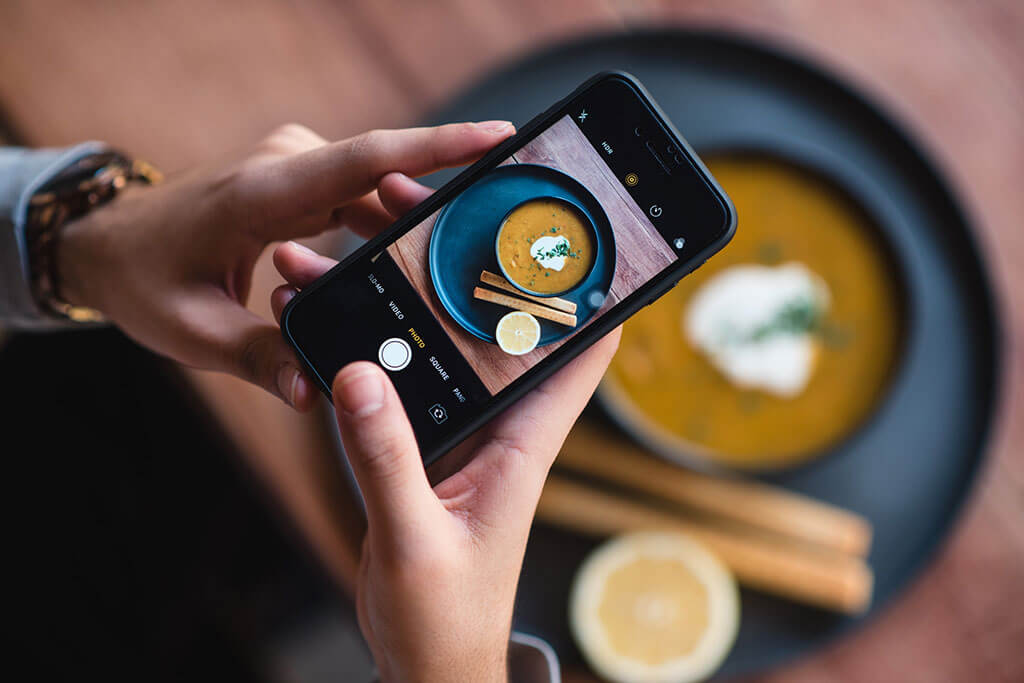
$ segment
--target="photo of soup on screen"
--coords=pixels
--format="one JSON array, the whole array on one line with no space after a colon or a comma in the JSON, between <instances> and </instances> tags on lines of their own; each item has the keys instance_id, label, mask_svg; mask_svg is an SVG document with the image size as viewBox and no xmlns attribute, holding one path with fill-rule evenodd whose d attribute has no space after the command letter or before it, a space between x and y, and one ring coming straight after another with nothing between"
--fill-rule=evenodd
<instances>
[{"instance_id":1,"label":"photo of soup on screen","mask_svg":"<svg viewBox=\"0 0 1024 683\"><path fill-rule=\"evenodd\" d=\"M491 395L499 392L587 325L672 264L677 256L603 159L602 154L569 116L565 116L398 240L378 256L391 260L436 318L451 341Z\"/></svg>"}]
</instances>

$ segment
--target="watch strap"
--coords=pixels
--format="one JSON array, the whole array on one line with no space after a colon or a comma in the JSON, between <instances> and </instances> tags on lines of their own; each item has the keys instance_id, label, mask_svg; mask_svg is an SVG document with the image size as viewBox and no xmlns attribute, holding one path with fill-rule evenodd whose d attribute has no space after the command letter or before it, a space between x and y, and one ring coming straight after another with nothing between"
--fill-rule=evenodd
<instances>
[{"instance_id":1,"label":"watch strap","mask_svg":"<svg viewBox=\"0 0 1024 683\"><path fill-rule=\"evenodd\" d=\"M83 323L105 321L102 313L91 308L72 305L60 296L60 278L55 266L55 253L62 229L67 223L110 201L130 182L157 183L162 179L161 173L149 164L140 160L131 160L114 150L84 156L56 175L30 199L25 229L25 237L28 250L32 294L40 308L53 316Z\"/></svg>"}]
</instances>

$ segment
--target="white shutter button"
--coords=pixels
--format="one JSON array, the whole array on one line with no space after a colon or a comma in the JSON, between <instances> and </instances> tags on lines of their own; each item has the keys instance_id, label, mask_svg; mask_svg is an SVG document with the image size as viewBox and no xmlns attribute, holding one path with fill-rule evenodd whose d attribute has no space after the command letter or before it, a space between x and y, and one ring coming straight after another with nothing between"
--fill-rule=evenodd
<instances>
[{"instance_id":1,"label":"white shutter button","mask_svg":"<svg viewBox=\"0 0 1024 683\"><path fill-rule=\"evenodd\" d=\"M399 371L408 366L411 361L412 353L410 345L404 340L400 338L391 338L384 341L379 348L378 357L380 364L386 369L390 371Z\"/></svg>"}]
</instances>

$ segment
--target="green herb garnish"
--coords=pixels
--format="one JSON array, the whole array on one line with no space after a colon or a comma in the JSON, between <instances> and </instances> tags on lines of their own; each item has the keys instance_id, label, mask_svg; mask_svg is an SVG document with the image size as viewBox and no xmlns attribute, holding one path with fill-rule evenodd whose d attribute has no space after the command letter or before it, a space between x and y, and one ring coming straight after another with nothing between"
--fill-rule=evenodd
<instances>
[{"instance_id":1,"label":"green herb garnish","mask_svg":"<svg viewBox=\"0 0 1024 683\"><path fill-rule=\"evenodd\" d=\"M821 316L822 312L816 301L808 297L798 297L787 302L780 308L772 319L747 333L741 333L730 326L724 329L719 330L719 338L722 344L728 345L762 341L771 336L784 334L795 335L810 332L819 331L822 324Z\"/></svg>"},{"instance_id":2,"label":"green herb garnish","mask_svg":"<svg viewBox=\"0 0 1024 683\"><path fill-rule=\"evenodd\" d=\"M544 251L538 253L535 258L539 261L543 261L557 257L566 257L570 256L570 246L568 241L561 241L554 248Z\"/></svg>"}]
</instances>

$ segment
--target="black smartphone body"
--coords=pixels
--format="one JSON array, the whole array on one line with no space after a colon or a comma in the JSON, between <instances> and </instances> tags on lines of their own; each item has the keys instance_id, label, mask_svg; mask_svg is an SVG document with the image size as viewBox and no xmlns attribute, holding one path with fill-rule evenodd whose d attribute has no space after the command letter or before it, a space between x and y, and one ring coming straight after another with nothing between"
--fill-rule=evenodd
<instances>
[{"instance_id":1,"label":"black smartphone body","mask_svg":"<svg viewBox=\"0 0 1024 683\"><path fill-rule=\"evenodd\" d=\"M378 363L388 371L413 427L425 464L432 462L645 305L650 304L727 243L735 231L736 215L729 198L637 80L624 72L606 72L593 77L459 175L383 233L366 244L294 298L282 314L282 331L322 390L329 394L333 377L342 366L359 359Z\"/></svg>"}]
</instances>

